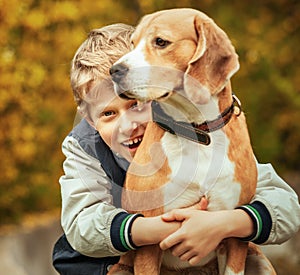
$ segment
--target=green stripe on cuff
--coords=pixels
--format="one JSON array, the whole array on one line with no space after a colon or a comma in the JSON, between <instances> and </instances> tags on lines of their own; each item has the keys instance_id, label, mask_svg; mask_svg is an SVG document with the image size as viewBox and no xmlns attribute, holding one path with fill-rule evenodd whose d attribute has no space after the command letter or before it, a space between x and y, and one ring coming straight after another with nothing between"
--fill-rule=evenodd
<instances>
[{"instance_id":1,"label":"green stripe on cuff","mask_svg":"<svg viewBox=\"0 0 300 275\"><path fill-rule=\"evenodd\" d=\"M128 220L132 215L128 215L122 222L120 229L120 239L122 244L127 250L131 250L131 248L127 245L124 234L125 228L126 223Z\"/></svg>"}]
</instances>

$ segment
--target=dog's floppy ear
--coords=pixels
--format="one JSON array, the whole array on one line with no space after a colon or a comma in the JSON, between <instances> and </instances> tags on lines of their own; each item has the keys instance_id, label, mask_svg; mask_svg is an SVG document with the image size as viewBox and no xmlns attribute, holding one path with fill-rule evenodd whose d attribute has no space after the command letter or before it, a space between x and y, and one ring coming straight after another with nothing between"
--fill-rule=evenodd
<instances>
[{"instance_id":1,"label":"dog's floppy ear","mask_svg":"<svg viewBox=\"0 0 300 275\"><path fill-rule=\"evenodd\" d=\"M210 96L221 91L225 86L227 82L231 77L239 68L238 57L233 46L224 31L217 26L211 18L204 19L200 15L195 16L194 24L198 39L197 43L197 47L193 57L190 61L187 69L185 73L184 88L187 95L193 102L201 104L206 103Z\"/></svg>"}]
</instances>

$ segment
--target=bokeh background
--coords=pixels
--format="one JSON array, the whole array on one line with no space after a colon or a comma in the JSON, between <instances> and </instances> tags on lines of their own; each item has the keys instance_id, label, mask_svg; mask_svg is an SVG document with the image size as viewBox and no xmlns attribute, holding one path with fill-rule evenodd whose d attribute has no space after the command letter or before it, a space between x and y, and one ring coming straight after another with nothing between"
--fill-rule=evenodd
<instances>
[{"instance_id":1,"label":"bokeh background","mask_svg":"<svg viewBox=\"0 0 300 275\"><path fill-rule=\"evenodd\" d=\"M160 0L78 0L70 1L32 0L0 0L0 147L1 165L0 188L0 231L13 225L18 226L36 215L59 215L60 195L58 180L62 172L62 163L64 158L61 152L61 143L73 126L76 110L69 82L69 74L70 62L76 50L85 39L90 30L109 24L120 22L135 25L144 14L163 9L179 7L192 7L207 13L228 35L232 41L240 58L241 69L232 79L233 89L240 99L247 117L255 154L260 162L271 162L277 171L299 194L300 178L300 76L300 0L234 0L230 1L212 0L182 0L178 1ZM279 269L294 268L291 264L286 265L281 258L277 265ZM299 258L294 266L300 268ZM281 274L299 274L291 271ZM299 243L295 242L294 246L299 248Z\"/></svg>"}]
</instances>

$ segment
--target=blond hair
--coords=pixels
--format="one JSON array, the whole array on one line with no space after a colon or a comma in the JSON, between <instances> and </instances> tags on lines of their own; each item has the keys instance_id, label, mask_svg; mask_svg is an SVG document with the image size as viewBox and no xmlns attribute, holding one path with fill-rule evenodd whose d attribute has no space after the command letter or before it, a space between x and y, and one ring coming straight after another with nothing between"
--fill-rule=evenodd
<instances>
[{"instance_id":1,"label":"blond hair","mask_svg":"<svg viewBox=\"0 0 300 275\"><path fill-rule=\"evenodd\" d=\"M104 80L109 77L109 70L113 63L126 53L131 50L130 37L134 29L133 27L125 24L113 24L101 28L92 30L89 34L87 39L83 42L76 52L71 64L71 70L70 74L71 84L75 100L78 106L81 104L85 96L89 91L92 84L98 81Z\"/></svg>"}]
</instances>

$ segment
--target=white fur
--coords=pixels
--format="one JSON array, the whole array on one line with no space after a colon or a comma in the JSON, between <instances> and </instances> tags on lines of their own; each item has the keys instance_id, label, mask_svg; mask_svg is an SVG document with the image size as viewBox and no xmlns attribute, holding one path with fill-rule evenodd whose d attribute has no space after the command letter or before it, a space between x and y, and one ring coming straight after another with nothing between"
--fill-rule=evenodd
<instances>
[{"instance_id":1,"label":"white fur","mask_svg":"<svg viewBox=\"0 0 300 275\"><path fill-rule=\"evenodd\" d=\"M209 198L209 210L232 209L237 205L241 190L240 184L234 182L233 176L234 164L228 158L227 153L229 141L221 129L216 132L212 136L212 144L209 146L201 145L183 138L176 136L166 132L161 141L172 172L168 183L165 188L165 212L178 208L186 207L197 203L204 194ZM185 268L191 265L187 262L181 261L178 257L174 257L169 251L165 251L163 258L163 264L168 267L177 268ZM216 256L216 252L212 252L198 263L198 266L203 266Z\"/></svg>"},{"instance_id":2,"label":"white fur","mask_svg":"<svg viewBox=\"0 0 300 275\"><path fill-rule=\"evenodd\" d=\"M136 48L119 59L116 63L126 63L127 66L133 68L145 66L149 66L149 63L146 62L145 59L142 48L143 49L144 48L146 43L145 39L142 39L139 43Z\"/></svg>"},{"instance_id":3,"label":"white fur","mask_svg":"<svg viewBox=\"0 0 300 275\"><path fill-rule=\"evenodd\" d=\"M232 209L237 206L240 197L241 187L239 183L235 182L233 177L235 167L234 163L230 161L227 154L229 142L222 129L210 134L212 140L209 146L199 144L166 132L162 139L162 145L172 172L168 183L165 188L165 212L172 209L185 207L195 204L204 195L209 198L209 210Z\"/></svg>"}]
</instances>

